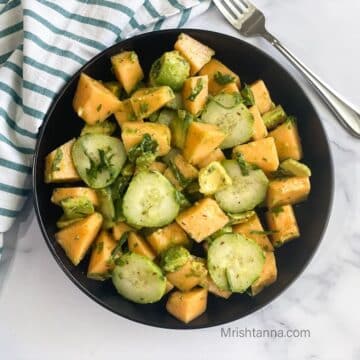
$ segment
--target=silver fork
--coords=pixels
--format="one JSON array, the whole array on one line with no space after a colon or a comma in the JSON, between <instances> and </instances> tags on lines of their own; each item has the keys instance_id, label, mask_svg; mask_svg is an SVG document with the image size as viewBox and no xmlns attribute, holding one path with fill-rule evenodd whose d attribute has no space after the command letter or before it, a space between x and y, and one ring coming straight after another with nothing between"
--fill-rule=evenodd
<instances>
[{"instance_id":1,"label":"silver fork","mask_svg":"<svg viewBox=\"0 0 360 360\"><path fill-rule=\"evenodd\" d=\"M313 86L332 111L341 124L354 136L360 138L360 112L342 98L338 94L322 81L307 67L298 59L276 38L267 31L265 27L265 18L262 12L247 0L213 0L218 9L231 24L234 27L243 35L247 37L256 36L260 36L265 39L285 56L303 75Z\"/></svg>"}]
</instances>

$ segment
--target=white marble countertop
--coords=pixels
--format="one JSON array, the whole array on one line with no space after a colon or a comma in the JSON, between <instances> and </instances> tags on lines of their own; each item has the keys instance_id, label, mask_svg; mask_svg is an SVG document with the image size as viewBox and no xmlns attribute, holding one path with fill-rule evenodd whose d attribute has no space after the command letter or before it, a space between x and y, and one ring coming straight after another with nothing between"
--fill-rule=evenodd
<instances>
[{"instance_id":1,"label":"white marble countertop","mask_svg":"<svg viewBox=\"0 0 360 360\"><path fill-rule=\"evenodd\" d=\"M222 338L220 327L193 331L177 331L163 330L137 324L114 315L86 297L65 275L52 258L41 235L30 200L13 229L4 236L5 246L0 267L0 360L108 359L112 356L131 359L158 359L163 357L205 359L236 359L241 358L264 359L353 359L360 360L359 330L360 304L360 142L347 135L316 95L288 63L261 39L246 39L271 54L293 73L312 100L321 117L330 140L335 166L335 196L330 223L317 254L303 274L283 295L264 309L230 325L235 329L310 329L311 338ZM360 35L359 26L360 2L356 0L331 1L327 0L256 0L256 4L264 10L268 19L268 28L322 78L355 104L360 104L359 82L360 78ZM237 35L213 7L206 14L187 25Z\"/></svg>"}]
</instances>

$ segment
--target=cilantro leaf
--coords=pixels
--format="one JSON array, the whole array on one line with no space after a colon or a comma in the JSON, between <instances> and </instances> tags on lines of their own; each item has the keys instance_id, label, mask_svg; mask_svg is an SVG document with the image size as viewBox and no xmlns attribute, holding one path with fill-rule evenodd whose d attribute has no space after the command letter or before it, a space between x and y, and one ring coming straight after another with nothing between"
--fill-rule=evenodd
<instances>
[{"instance_id":1,"label":"cilantro leaf","mask_svg":"<svg viewBox=\"0 0 360 360\"><path fill-rule=\"evenodd\" d=\"M246 83L241 91L242 100L244 104L244 105L249 106L253 106L255 103L254 96L250 87L249 87Z\"/></svg>"},{"instance_id":2,"label":"cilantro leaf","mask_svg":"<svg viewBox=\"0 0 360 360\"><path fill-rule=\"evenodd\" d=\"M214 79L218 84L222 85L226 85L230 83L235 82L235 76L233 76L229 74L224 74L219 71L217 71L214 75Z\"/></svg>"}]
</instances>

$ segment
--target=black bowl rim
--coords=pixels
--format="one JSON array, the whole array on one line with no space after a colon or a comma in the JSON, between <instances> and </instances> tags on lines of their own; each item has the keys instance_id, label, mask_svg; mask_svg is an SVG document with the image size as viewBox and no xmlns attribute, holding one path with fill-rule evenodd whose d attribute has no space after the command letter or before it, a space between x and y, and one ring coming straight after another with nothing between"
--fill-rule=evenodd
<instances>
[{"instance_id":1,"label":"black bowl rim","mask_svg":"<svg viewBox=\"0 0 360 360\"><path fill-rule=\"evenodd\" d=\"M55 98L48 110L43 123L40 128L33 159L32 186L33 199L37 220L40 226L41 231L47 245L54 258L68 278L84 293L98 304L119 316L136 323L158 328L176 330L193 330L213 327L230 323L244 318L268 306L298 280L310 263L317 251L327 229L332 211L334 196L334 163L328 137L320 117L311 100L305 92L302 86L286 68L278 61L270 55L261 49L239 38L218 32L193 28L174 28L172 29L153 31L137 35L123 40L105 49L87 62L76 72L71 77L66 83ZM256 305L253 309L242 316L231 321L217 321L211 324L196 326L189 324L182 328L150 324L145 321L134 319L126 315L120 314L112 309L105 303L89 292L87 288L78 282L71 272L67 268L58 256L51 242L40 214L37 190L36 186L38 155L40 146L47 125L58 102L66 92L72 80L80 74L84 68L95 62L107 52L116 47L130 40L149 37L155 37L160 33L171 33L188 32L186 31L212 34L215 36L225 37L231 40L250 47L254 51L259 53L267 59L274 62L286 72L298 86L303 96L307 99L312 110L318 119L321 128L324 134L329 155L330 165L330 195L326 218L318 241L312 253L292 281L288 284L270 300L263 304Z\"/></svg>"}]
</instances>

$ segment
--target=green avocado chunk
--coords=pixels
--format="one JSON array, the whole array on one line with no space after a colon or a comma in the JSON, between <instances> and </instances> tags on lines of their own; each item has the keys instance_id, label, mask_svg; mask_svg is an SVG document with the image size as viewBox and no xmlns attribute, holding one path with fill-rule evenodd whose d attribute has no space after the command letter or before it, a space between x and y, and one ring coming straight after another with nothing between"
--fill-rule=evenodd
<instances>
[{"instance_id":1,"label":"green avocado chunk","mask_svg":"<svg viewBox=\"0 0 360 360\"><path fill-rule=\"evenodd\" d=\"M151 68L149 77L151 86L159 86L166 85L170 87L175 91L179 91L181 89L186 78L188 78L190 74L190 66L188 62L182 57L178 51L169 51L171 52L166 52L158 59L154 62Z\"/></svg>"}]
</instances>

